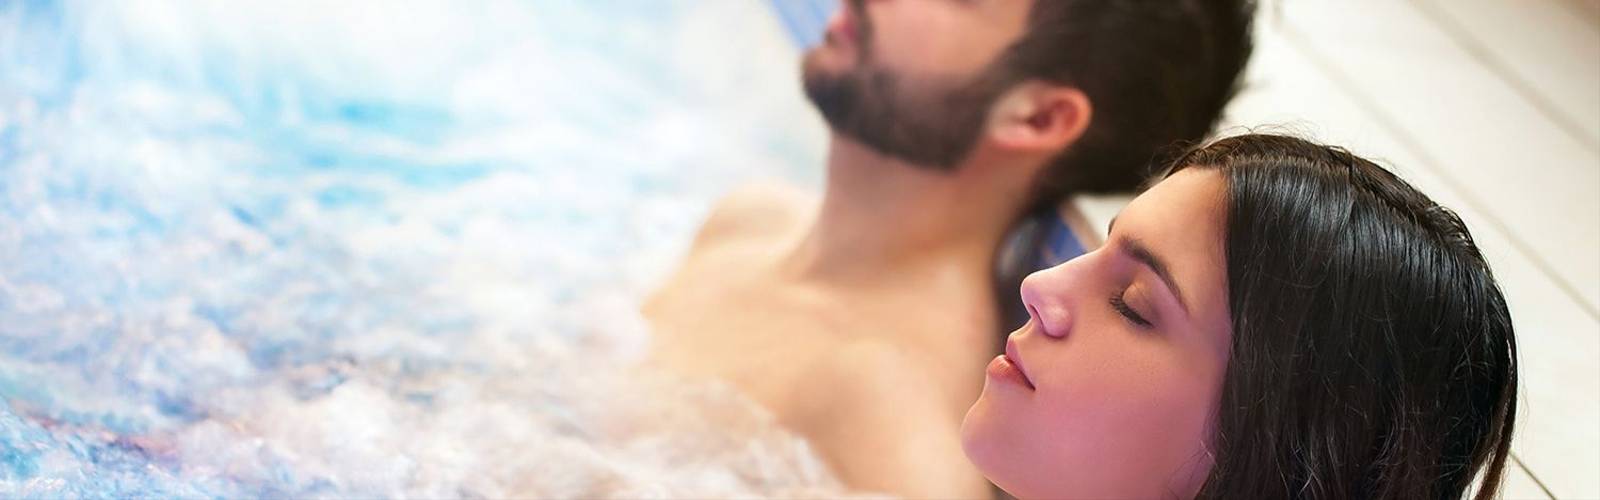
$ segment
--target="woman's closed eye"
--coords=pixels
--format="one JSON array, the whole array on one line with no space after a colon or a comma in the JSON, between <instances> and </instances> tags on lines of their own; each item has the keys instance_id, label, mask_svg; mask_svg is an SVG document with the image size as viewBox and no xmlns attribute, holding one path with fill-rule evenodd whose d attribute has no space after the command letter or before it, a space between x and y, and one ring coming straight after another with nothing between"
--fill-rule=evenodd
<instances>
[{"instance_id":1,"label":"woman's closed eye","mask_svg":"<svg viewBox=\"0 0 1600 500\"><path fill-rule=\"evenodd\" d=\"M1135 326L1145 329L1150 329L1153 325L1150 321L1136 311L1126 303L1125 298L1127 291L1126 289L1111 296L1109 302L1110 306Z\"/></svg>"}]
</instances>

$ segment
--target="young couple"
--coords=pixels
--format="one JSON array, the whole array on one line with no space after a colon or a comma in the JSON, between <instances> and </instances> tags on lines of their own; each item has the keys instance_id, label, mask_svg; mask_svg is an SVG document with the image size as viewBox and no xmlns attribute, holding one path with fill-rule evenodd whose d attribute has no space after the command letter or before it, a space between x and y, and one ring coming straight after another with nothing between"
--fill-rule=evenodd
<instances>
[{"instance_id":1,"label":"young couple","mask_svg":"<svg viewBox=\"0 0 1600 500\"><path fill-rule=\"evenodd\" d=\"M724 379L770 409L784 425L806 437L850 487L914 497L984 497L992 484L1022 498L1442 498L1463 496L1478 478L1481 498L1493 494L1508 454L1516 395L1515 343L1504 298L1459 218L1379 166L1338 148L1282 136L1244 135L1201 144L1232 94L1249 53L1252 6L1245 0L849 0L804 62L804 88L833 131L821 200L779 187L750 188L730 195L710 215L681 268L645 307L657 331L656 361L684 373ZM996 257L1010 230L1031 217L1051 217L1067 193L1132 191L1156 181L1117 216L1102 247L1031 276L996 295ZM1025 310L1027 323L1003 337L1004 315Z\"/></svg>"}]
</instances>

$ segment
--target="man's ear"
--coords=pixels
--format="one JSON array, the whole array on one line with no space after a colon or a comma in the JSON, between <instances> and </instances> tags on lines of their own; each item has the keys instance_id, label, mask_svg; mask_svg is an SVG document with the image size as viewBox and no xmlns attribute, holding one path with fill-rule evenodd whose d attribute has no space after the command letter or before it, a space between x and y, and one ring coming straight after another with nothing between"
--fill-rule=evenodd
<instances>
[{"instance_id":1,"label":"man's ear","mask_svg":"<svg viewBox=\"0 0 1600 500\"><path fill-rule=\"evenodd\" d=\"M988 133L995 144L1007 150L1051 153L1061 151L1077 141L1089 127L1093 113L1092 104L1087 95L1077 88L1032 81L1018 85L1005 93L991 111Z\"/></svg>"}]
</instances>

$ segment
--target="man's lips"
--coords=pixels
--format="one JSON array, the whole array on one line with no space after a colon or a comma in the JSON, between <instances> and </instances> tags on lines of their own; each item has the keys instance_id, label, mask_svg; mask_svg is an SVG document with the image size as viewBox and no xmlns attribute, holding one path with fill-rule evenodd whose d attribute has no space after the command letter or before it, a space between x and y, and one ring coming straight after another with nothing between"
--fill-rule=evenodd
<instances>
[{"instance_id":1,"label":"man's lips","mask_svg":"<svg viewBox=\"0 0 1600 500\"><path fill-rule=\"evenodd\" d=\"M850 43L854 43L858 37L857 23L853 12L851 6L847 3L841 6L836 14L827 25L826 34L828 38Z\"/></svg>"}]
</instances>

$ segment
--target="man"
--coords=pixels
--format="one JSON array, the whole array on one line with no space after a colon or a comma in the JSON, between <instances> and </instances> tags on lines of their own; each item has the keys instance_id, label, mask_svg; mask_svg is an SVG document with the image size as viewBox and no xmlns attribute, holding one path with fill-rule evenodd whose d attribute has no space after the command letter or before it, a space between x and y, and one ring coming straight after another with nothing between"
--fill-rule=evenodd
<instances>
[{"instance_id":1,"label":"man","mask_svg":"<svg viewBox=\"0 0 1600 500\"><path fill-rule=\"evenodd\" d=\"M994 356L1001 313L994 291L996 255L1010 228L1026 215L1056 204L1069 192L1134 190L1143 180L1149 163L1165 148L1202 138L1216 121L1250 50L1248 31L1253 7L1243 0L1114 1L1110 0L851 0L829 24L825 42L805 55L804 89L832 129L825 190L819 201L784 187L756 187L734 192L713 209L681 268L644 308L657 331L656 361L686 374L724 379L770 409L782 424L807 437L838 475L851 487L915 497L987 496L990 488L962 454L957 433L962 416L982 388L984 365Z\"/></svg>"}]
</instances>

